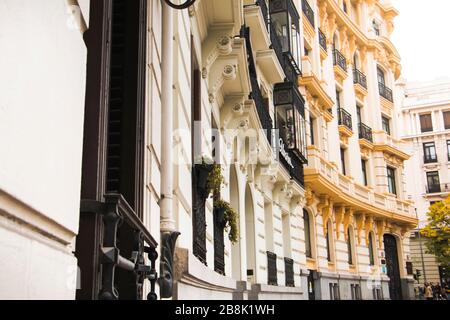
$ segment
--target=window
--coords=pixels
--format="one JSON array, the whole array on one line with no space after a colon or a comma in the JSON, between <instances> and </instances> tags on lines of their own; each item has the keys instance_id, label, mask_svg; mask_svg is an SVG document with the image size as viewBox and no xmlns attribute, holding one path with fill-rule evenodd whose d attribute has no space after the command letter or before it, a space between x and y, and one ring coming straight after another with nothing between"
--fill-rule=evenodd
<instances>
[{"instance_id":1,"label":"window","mask_svg":"<svg viewBox=\"0 0 450 320\"><path fill-rule=\"evenodd\" d=\"M327 258L328 262L332 262L331 247L331 242L330 235L332 231L331 228L331 224L329 221L326 236L326 240L327 254Z\"/></svg>"},{"instance_id":2,"label":"window","mask_svg":"<svg viewBox=\"0 0 450 320\"><path fill-rule=\"evenodd\" d=\"M379 67L377 67L377 71L378 83L384 85L386 84L384 71Z\"/></svg>"},{"instance_id":3,"label":"window","mask_svg":"<svg viewBox=\"0 0 450 320\"><path fill-rule=\"evenodd\" d=\"M353 255L352 244L351 231L349 227L347 230L347 240L348 258L348 263L349 265L353 265Z\"/></svg>"},{"instance_id":4,"label":"window","mask_svg":"<svg viewBox=\"0 0 450 320\"><path fill-rule=\"evenodd\" d=\"M343 1L343 11L346 13L348 13L348 9L346 1Z\"/></svg>"},{"instance_id":5,"label":"window","mask_svg":"<svg viewBox=\"0 0 450 320\"><path fill-rule=\"evenodd\" d=\"M394 168L388 167L387 169L388 187L389 193L396 195L397 195L396 178L396 171Z\"/></svg>"},{"instance_id":6,"label":"window","mask_svg":"<svg viewBox=\"0 0 450 320\"><path fill-rule=\"evenodd\" d=\"M448 161L450 161L450 140L447 140L447 147L448 157Z\"/></svg>"},{"instance_id":7,"label":"window","mask_svg":"<svg viewBox=\"0 0 450 320\"><path fill-rule=\"evenodd\" d=\"M427 177L428 193L437 193L441 192L439 173L440 172L435 171L433 172L427 172Z\"/></svg>"},{"instance_id":8,"label":"window","mask_svg":"<svg viewBox=\"0 0 450 320\"><path fill-rule=\"evenodd\" d=\"M427 163L433 163L437 162L437 156L436 152L435 143L433 142L428 142L430 143L425 143L423 144L424 154L424 162Z\"/></svg>"},{"instance_id":9,"label":"window","mask_svg":"<svg viewBox=\"0 0 450 320\"><path fill-rule=\"evenodd\" d=\"M363 159L361 160L363 179L363 184L364 186L368 186L368 182L367 169L367 161Z\"/></svg>"},{"instance_id":10,"label":"window","mask_svg":"<svg viewBox=\"0 0 450 320\"><path fill-rule=\"evenodd\" d=\"M362 122L362 108L359 106L357 106L357 118L358 124L361 124Z\"/></svg>"},{"instance_id":11,"label":"window","mask_svg":"<svg viewBox=\"0 0 450 320\"><path fill-rule=\"evenodd\" d=\"M345 175L346 175L345 157L345 149L341 148L340 151L341 156L341 160L342 174Z\"/></svg>"},{"instance_id":12,"label":"window","mask_svg":"<svg viewBox=\"0 0 450 320\"><path fill-rule=\"evenodd\" d=\"M298 155L303 162L306 162L307 156L307 149L305 111L305 101L294 83L290 82L284 82L275 84L273 95L273 100L275 108L276 118L276 123L279 130L280 137L288 150L293 152Z\"/></svg>"},{"instance_id":13,"label":"window","mask_svg":"<svg viewBox=\"0 0 450 320\"><path fill-rule=\"evenodd\" d=\"M450 130L450 111L447 111L443 113L444 122L444 126L446 130Z\"/></svg>"},{"instance_id":14,"label":"window","mask_svg":"<svg viewBox=\"0 0 450 320\"><path fill-rule=\"evenodd\" d=\"M311 145L315 145L314 129L315 121L311 116L310 118L310 133L311 141Z\"/></svg>"},{"instance_id":15,"label":"window","mask_svg":"<svg viewBox=\"0 0 450 320\"><path fill-rule=\"evenodd\" d=\"M391 135L390 123L390 119L386 117L383 116L382 119L382 127L383 131L384 131L389 135Z\"/></svg>"},{"instance_id":16,"label":"window","mask_svg":"<svg viewBox=\"0 0 450 320\"><path fill-rule=\"evenodd\" d=\"M338 109L341 108L341 95L340 91L336 91L336 104Z\"/></svg>"},{"instance_id":17,"label":"window","mask_svg":"<svg viewBox=\"0 0 450 320\"><path fill-rule=\"evenodd\" d=\"M304 227L305 237L306 257L311 258L312 258L311 236L311 228L309 213L305 210L303 211Z\"/></svg>"},{"instance_id":18,"label":"window","mask_svg":"<svg viewBox=\"0 0 450 320\"><path fill-rule=\"evenodd\" d=\"M372 25L376 36L380 36L380 27L378 23L374 20L373 19Z\"/></svg>"},{"instance_id":19,"label":"window","mask_svg":"<svg viewBox=\"0 0 450 320\"><path fill-rule=\"evenodd\" d=\"M375 265L374 246L373 235L372 231L370 234L369 232L369 241L368 245L369 249L369 255L370 265L373 266Z\"/></svg>"},{"instance_id":20,"label":"window","mask_svg":"<svg viewBox=\"0 0 450 320\"><path fill-rule=\"evenodd\" d=\"M431 114L423 114L425 115L420 115L420 119L421 131L423 133L428 132L432 132L433 130L432 119Z\"/></svg>"}]
</instances>

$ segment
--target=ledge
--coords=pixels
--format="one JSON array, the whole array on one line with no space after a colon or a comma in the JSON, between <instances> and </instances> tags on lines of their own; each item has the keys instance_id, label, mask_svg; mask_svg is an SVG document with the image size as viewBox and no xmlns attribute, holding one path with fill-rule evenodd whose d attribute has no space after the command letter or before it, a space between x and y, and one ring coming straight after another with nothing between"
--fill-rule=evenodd
<instances>
[{"instance_id":1,"label":"ledge","mask_svg":"<svg viewBox=\"0 0 450 320\"><path fill-rule=\"evenodd\" d=\"M180 248L176 248L174 266L175 266L174 275L174 280L192 286L209 290L214 290L232 293L237 290L237 281L228 277L220 275L203 264L187 249Z\"/></svg>"}]
</instances>

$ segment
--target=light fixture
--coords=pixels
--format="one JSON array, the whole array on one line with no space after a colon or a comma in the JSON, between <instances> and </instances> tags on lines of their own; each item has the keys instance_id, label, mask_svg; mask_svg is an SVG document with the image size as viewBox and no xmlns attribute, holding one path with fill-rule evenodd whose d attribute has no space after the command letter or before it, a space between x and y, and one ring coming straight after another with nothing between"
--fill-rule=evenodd
<instances>
[{"instance_id":1,"label":"light fixture","mask_svg":"<svg viewBox=\"0 0 450 320\"><path fill-rule=\"evenodd\" d=\"M193 5L196 1L197 0L187 0L183 3L178 5L173 3L172 1L168 0L164 0L166 4L175 9L179 10L186 9Z\"/></svg>"}]
</instances>

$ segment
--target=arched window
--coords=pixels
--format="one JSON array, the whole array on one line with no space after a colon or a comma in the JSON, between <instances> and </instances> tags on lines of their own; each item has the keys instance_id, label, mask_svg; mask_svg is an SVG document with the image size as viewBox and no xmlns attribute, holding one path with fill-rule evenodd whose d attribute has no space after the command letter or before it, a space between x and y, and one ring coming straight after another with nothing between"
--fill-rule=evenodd
<instances>
[{"instance_id":1,"label":"arched window","mask_svg":"<svg viewBox=\"0 0 450 320\"><path fill-rule=\"evenodd\" d=\"M372 231L370 234L369 232L369 241L368 245L369 249L369 255L370 265L373 266L375 265L374 246L373 235Z\"/></svg>"},{"instance_id":2,"label":"arched window","mask_svg":"<svg viewBox=\"0 0 450 320\"><path fill-rule=\"evenodd\" d=\"M378 83L384 85L386 85L385 76L385 74L383 70L379 67L377 67L377 71Z\"/></svg>"},{"instance_id":3,"label":"arched window","mask_svg":"<svg viewBox=\"0 0 450 320\"><path fill-rule=\"evenodd\" d=\"M329 221L326 235L327 254L327 259L329 262L333 262L333 258L332 243L333 230L332 229L332 223L333 222Z\"/></svg>"},{"instance_id":4,"label":"arched window","mask_svg":"<svg viewBox=\"0 0 450 320\"><path fill-rule=\"evenodd\" d=\"M305 209L303 212L304 227L305 237L305 245L306 257L311 258L312 258L312 253L311 234L311 223L309 214Z\"/></svg>"},{"instance_id":5,"label":"arched window","mask_svg":"<svg viewBox=\"0 0 450 320\"><path fill-rule=\"evenodd\" d=\"M348 261L349 265L354 265L353 252L353 244L352 233L350 227L347 230L347 239L348 257Z\"/></svg>"}]
</instances>

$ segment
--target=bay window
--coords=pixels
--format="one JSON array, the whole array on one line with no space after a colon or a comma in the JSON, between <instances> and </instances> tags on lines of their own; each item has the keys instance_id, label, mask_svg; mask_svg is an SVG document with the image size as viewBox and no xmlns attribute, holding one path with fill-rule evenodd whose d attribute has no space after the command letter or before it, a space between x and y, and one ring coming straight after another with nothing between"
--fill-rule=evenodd
<instances>
[{"instance_id":1,"label":"bay window","mask_svg":"<svg viewBox=\"0 0 450 320\"><path fill-rule=\"evenodd\" d=\"M295 84L291 82L277 83L274 89L274 103L276 114L276 129L278 129L280 137L286 149L295 153L303 163L307 162L306 124L305 117L304 99L299 92Z\"/></svg>"}]
</instances>

